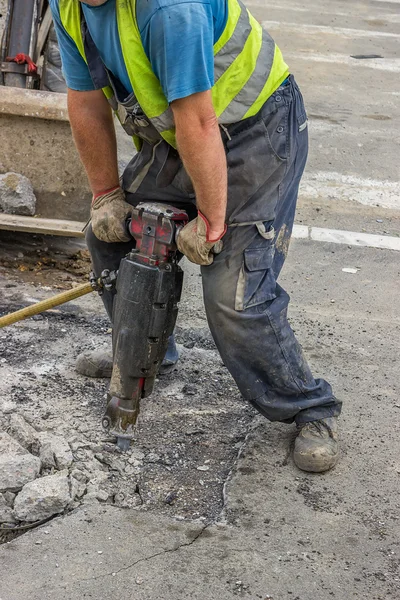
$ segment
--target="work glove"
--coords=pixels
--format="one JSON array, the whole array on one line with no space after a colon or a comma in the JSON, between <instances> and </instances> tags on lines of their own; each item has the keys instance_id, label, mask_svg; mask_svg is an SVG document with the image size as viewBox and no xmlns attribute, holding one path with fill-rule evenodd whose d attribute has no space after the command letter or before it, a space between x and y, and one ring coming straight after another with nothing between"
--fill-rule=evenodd
<instances>
[{"instance_id":1,"label":"work glove","mask_svg":"<svg viewBox=\"0 0 400 600\"><path fill-rule=\"evenodd\" d=\"M212 240L209 237L209 232L210 226L208 220L199 210L197 218L189 222L179 233L176 241L178 249L182 253L192 262L196 264L206 266L211 265L214 259L214 254L218 254L222 251L223 245L221 239L226 232L226 225L224 231L218 239Z\"/></svg>"},{"instance_id":2,"label":"work glove","mask_svg":"<svg viewBox=\"0 0 400 600\"><path fill-rule=\"evenodd\" d=\"M110 243L117 242L127 242L132 239L128 232L126 224L127 220L132 212L132 206L126 202L124 192L119 186L115 188L98 194L93 198L91 210L91 215L92 229L94 234L99 240Z\"/></svg>"}]
</instances>

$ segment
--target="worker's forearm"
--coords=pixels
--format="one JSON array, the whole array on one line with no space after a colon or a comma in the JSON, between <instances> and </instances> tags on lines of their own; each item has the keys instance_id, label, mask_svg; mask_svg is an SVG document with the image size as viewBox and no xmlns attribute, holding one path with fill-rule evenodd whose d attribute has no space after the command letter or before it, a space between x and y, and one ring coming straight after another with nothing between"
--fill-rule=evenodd
<instances>
[{"instance_id":1,"label":"worker's forearm","mask_svg":"<svg viewBox=\"0 0 400 600\"><path fill-rule=\"evenodd\" d=\"M204 123L195 122L189 127L187 123L181 129L177 128L176 134L179 153L186 169L193 183L196 195L197 208L205 215L211 226L209 234L210 239L217 239L224 230L226 213L227 197L227 165L225 152L217 120L213 118L212 122Z\"/></svg>"},{"instance_id":2,"label":"worker's forearm","mask_svg":"<svg viewBox=\"0 0 400 600\"><path fill-rule=\"evenodd\" d=\"M68 109L74 140L88 177L90 186L94 195L103 191L113 188L119 184L116 137L111 110L104 96L101 91L85 92L68 91Z\"/></svg>"}]
</instances>

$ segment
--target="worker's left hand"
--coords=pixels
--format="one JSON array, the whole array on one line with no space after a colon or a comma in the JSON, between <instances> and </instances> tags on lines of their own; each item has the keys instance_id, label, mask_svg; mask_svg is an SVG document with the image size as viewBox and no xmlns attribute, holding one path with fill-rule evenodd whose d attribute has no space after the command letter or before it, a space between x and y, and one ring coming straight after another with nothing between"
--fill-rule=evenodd
<instances>
[{"instance_id":1,"label":"worker's left hand","mask_svg":"<svg viewBox=\"0 0 400 600\"><path fill-rule=\"evenodd\" d=\"M92 229L94 234L99 240L110 243L117 242L127 242L132 239L128 232L126 225L127 220L131 214L132 210L132 206L126 202L124 192L118 185L118 187L96 195L93 199L91 211L91 215Z\"/></svg>"},{"instance_id":2,"label":"worker's left hand","mask_svg":"<svg viewBox=\"0 0 400 600\"><path fill-rule=\"evenodd\" d=\"M180 232L177 238L177 247L190 261L196 264L206 266L211 265L214 259L214 254L218 254L222 251L223 245L221 239L226 232L226 228L216 240L209 236L210 226L208 220L199 210L197 218L189 222Z\"/></svg>"}]
</instances>

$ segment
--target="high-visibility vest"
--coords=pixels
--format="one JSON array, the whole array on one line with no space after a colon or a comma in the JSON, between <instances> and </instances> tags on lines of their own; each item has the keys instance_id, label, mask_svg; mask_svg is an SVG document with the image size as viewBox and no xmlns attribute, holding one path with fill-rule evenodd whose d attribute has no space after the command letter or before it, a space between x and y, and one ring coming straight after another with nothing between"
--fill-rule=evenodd
<instances>
[{"instance_id":1,"label":"high-visibility vest","mask_svg":"<svg viewBox=\"0 0 400 600\"><path fill-rule=\"evenodd\" d=\"M224 31L214 45L214 84L211 91L214 108L219 123L225 126L256 115L266 101L290 73L278 47L273 40L239 0L227 0L228 8L227 22ZM165 140L176 148L175 130L173 114L160 83L153 70L145 52L138 27L136 15L136 0L116 0L116 14L123 57L129 78L137 100L146 116ZM66 31L74 41L80 53L87 63L81 25L82 19L80 0L59 0L59 10L62 23ZM109 86L103 89L108 99L112 99L113 91Z\"/></svg>"}]
</instances>

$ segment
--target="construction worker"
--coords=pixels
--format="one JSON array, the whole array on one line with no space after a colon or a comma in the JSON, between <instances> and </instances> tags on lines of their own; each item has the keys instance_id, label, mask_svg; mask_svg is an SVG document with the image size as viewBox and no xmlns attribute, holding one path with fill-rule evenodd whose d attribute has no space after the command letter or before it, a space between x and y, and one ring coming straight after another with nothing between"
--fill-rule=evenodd
<instances>
[{"instance_id":1,"label":"construction worker","mask_svg":"<svg viewBox=\"0 0 400 600\"><path fill-rule=\"evenodd\" d=\"M50 0L56 26L68 92L69 115L76 145L86 169L93 196L87 241L97 276L104 268L115 269L134 244L124 228L132 206L142 201L157 201L176 205L188 211L191 221L179 234L178 247L189 260L201 266L205 306L210 330L223 360L245 398L269 420L298 424L298 433L294 449L294 462L305 471L322 472L334 467L338 457L337 418L342 407L326 380L314 378L287 319L289 296L277 282L287 252L292 229L300 179L306 163L308 147L307 118L301 93L275 42L238 0ZM115 133L110 107L116 112L126 132L133 137L138 150L119 179ZM112 365L111 353L99 352L79 357L76 369L85 375L110 376ZM173 337L162 368L172 367L179 358ZM111 318L113 296L109 292L102 297Z\"/></svg>"}]
</instances>

